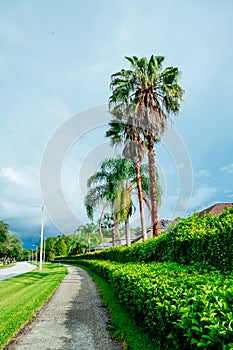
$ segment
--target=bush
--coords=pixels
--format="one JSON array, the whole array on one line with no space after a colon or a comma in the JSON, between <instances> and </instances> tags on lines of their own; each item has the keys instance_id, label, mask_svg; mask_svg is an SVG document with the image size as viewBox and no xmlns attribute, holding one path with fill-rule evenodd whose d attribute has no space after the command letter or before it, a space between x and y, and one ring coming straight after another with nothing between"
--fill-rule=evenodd
<instances>
[{"instance_id":1,"label":"bush","mask_svg":"<svg viewBox=\"0 0 233 350\"><path fill-rule=\"evenodd\" d=\"M94 261L80 260L79 264L84 265L103 277L109 282L120 301L130 314L140 323L144 324L147 330L159 343L161 349L195 349L199 347L203 349L226 350L233 348L232 312L233 308L233 281L232 274L223 275L218 271L209 272L203 269L197 270L193 267L187 267L172 263L136 263L120 264L115 262L105 261Z\"/></svg>"},{"instance_id":2,"label":"bush","mask_svg":"<svg viewBox=\"0 0 233 350\"><path fill-rule=\"evenodd\" d=\"M233 208L226 210L223 214L218 217L209 215L205 215L201 218L196 214L186 219L181 220L171 231L160 236L147 241L143 243L137 243L130 247L114 247L104 250L77 256L76 259L85 259L94 260L98 259L115 261L123 263L130 262L138 262L142 261L147 262L157 261L160 262L169 261L181 264L201 264L204 266L213 266L222 271L232 271L233 267Z\"/></svg>"}]
</instances>

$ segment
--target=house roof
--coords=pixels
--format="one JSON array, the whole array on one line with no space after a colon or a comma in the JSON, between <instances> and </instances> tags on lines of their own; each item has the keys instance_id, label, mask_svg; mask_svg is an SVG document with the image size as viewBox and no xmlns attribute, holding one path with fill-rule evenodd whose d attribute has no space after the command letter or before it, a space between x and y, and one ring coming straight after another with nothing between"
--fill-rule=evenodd
<instances>
[{"instance_id":1,"label":"house roof","mask_svg":"<svg viewBox=\"0 0 233 350\"><path fill-rule=\"evenodd\" d=\"M217 216L224 212L226 208L231 208L233 205L232 203L217 203L205 209L199 213L199 217L201 217L206 213L208 214Z\"/></svg>"}]
</instances>

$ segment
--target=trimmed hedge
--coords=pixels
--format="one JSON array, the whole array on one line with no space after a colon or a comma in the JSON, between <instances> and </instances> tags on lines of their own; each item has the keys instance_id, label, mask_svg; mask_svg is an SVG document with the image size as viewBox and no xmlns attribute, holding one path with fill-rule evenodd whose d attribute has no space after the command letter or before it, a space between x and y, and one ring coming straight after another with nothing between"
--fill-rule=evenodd
<instances>
[{"instance_id":1,"label":"trimmed hedge","mask_svg":"<svg viewBox=\"0 0 233 350\"><path fill-rule=\"evenodd\" d=\"M233 307L233 277L231 273L222 274L215 270L211 272L204 269L197 270L193 267L182 266L175 263L132 263L122 264L108 261L80 260L77 264L86 266L104 278L109 282L120 301L129 313L140 323L144 324L150 335L158 341L158 349L170 350L193 349L228 350L233 349L233 317L232 313Z\"/></svg>"},{"instance_id":2,"label":"trimmed hedge","mask_svg":"<svg viewBox=\"0 0 233 350\"><path fill-rule=\"evenodd\" d=\"M56 261L84 265L103 277L109 282L120 301L131 315L139 322L145 325L146 329L152 337L158 341L158 349L171 350L186 349L233 350L233 276L232 272L233 264L233 209L228 209L218 217L207 215L200 219L196 213L187 219L182 220L166 234L143 243L138 243L130 247L114 247L101 251L73 257L67 257L56 259Z\"/></svg>"},{"instance_id":3,"label":"trimmed hedge","mask_svg":"<svg viewBox=\"0 0 233 350\"><path fill-rule=\"evenodd\" d=\"M77 256L76 259L87 259L94 260L98 259L115 261L123 263L130 262L138 262L142 261L147 262L157 261L160 262L169 261L188 265L201 263L202 266L213 266L222 271L232 271L233 267L233 208L226 210L224 213L217 217L206 214L200 219L197 213L186 219L181 220L178 224L167 233L142 243L137 243L130 247L114 247L104 250Z\"/></svg>"}]
</instances>

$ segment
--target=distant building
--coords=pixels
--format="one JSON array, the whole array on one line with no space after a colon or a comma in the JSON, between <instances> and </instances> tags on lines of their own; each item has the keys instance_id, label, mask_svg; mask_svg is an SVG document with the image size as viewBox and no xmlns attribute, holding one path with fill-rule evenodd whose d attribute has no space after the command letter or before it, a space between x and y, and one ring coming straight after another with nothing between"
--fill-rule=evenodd
<instances>
[{"instance_id":1,"label":"distant building","mask_svg":"<svg viewBox=\"0 0 233 350\"><path fill-rule=\"evenodd\" d=\"M166 231L167 231L167 229L169 225L170 224L174 223L174 222L168 219L161 219L163 220L159 220L159 233Z\"/></svg>"},{"instance_id":2,"label":"distant building","mask_svg":"<svg viewBox=\"0 0 233 350\"><path fill-rule=\"evenodd\" d=\"M96 246L92 247L91 247L90 251L93 252L99 250L107 249L108 248L112 247L112 243L103 243Z\"/></svg>"},{"instance_id":3,"label":"distant building","mask_svg":"<svg viewBox=\"0 0 233 350\"><path fill-rule=\"evenodd\" d=\"M223 213L226 209L227 208L231 208L233 205L232 203L217 203L205 209L198 214L199 217L203 217L204 213L212 215L217 216Z\"/></svg>"}]
</instances>

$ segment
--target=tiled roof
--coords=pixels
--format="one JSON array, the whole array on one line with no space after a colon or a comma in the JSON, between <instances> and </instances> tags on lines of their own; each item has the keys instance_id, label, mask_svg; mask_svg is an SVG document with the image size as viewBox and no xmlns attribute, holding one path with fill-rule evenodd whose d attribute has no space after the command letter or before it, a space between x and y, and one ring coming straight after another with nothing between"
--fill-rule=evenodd
<instances>
[{"instance_id":1,"label":"tiled roof","mask_svg":"<svg viewBox=\"0 0 233 350\"><path fill-rule=\"evenodd\" d=\"M204 210L199 213L199 217L201 217L205 214L203 213L208 213L215 216L219 215L224 212L226 208L231 208L233 205L232 203L217 203L213 205Z\"/></svg>"}]
</instances>

